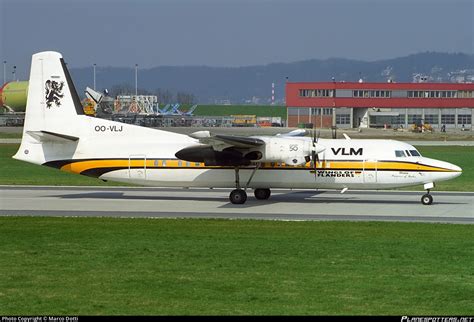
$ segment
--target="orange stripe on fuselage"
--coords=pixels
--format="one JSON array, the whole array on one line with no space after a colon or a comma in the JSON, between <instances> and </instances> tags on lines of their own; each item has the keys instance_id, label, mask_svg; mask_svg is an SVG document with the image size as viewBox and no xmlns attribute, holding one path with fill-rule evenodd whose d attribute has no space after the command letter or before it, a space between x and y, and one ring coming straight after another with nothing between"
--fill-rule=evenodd
<instances>
[{"instance_id":1,"label":"orange stripe on fuselage","mask_svg":"<svg viewBox=\"0 0 474 322\"><path fill-rule=\"evenodd\" d=\"M190 162L178 160L147 159L145 164L145 159L123 159L119 160L109 159L101 160L88 160L74 161L61 167L60 169L67 172L78 173L93 169L108 168L144 168L153 169L168 168L187 169L191 168L210 169L228 168L229 167L209 166L205 166L204 163L194 162ZM451 172L454 170L414 163L390 161L380 161L376 162L370 161L365 161L325 161L317 163L317 169L325 169L336 170L340 169L363 170L367 170L372 171L376 169L381 171L385 170L402 171L434 171ZM309 162L302 166L293 166L282 163L270 163L266 162L261 165L260 169L305 169L312 170L313 168Z\"/></svg>"}]
</instances>

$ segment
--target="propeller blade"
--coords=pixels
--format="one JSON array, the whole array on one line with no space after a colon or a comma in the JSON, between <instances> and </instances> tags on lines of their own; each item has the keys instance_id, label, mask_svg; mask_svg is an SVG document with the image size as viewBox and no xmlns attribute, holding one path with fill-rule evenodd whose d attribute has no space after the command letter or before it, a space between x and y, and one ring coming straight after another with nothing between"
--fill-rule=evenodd
<instances>
[{"instance_id":1,"label":"propeller blade","mask_svg":"<svg viewBox=\"0 0 474 322\"><path fill-rule=\"evenodd\" d=\"M313 160L311 160L313 168L315 178L316 180L316 168L317 164L316 164L318 157L314 148L312 151L311 159Z\"/></svg>"}]
</instances>

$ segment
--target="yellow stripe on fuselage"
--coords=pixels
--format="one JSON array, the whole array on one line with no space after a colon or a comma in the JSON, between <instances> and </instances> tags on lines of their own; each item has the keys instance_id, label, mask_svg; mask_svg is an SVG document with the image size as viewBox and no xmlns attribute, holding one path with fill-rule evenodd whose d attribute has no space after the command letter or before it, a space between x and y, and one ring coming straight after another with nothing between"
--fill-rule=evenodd
<instances>
[{"instance_id":1,"label":"yellow stripe on fuselage","mask_svg":"<svg viewBox=\"0 0 474 322\"><path fill-rule=\"evenodd\" d=\"M201 162L190 162L179 160L147 159L148 160L140 159L123 159L119 160L115 159L105 159L101 160L89 160L73 161L59 168L63 171L75 173L81 173L87 170L105 168L113 168L118 169L137 168L160 169L166 168L185 169L214 169L231 168L233 167L207 166ZM326 170L328 169L333 170L364 170L371 171L375 170L382 171L424 171L453 172L453 170L410 162L384 161L372 162L374 161L362 161L325 161L317 163L317 169ZM293 166L282 163L272 163L266 162L261 164L260 169L303 169L312 170L313 168L309 162L301 166Z\"/></svg>"}]
</instances>

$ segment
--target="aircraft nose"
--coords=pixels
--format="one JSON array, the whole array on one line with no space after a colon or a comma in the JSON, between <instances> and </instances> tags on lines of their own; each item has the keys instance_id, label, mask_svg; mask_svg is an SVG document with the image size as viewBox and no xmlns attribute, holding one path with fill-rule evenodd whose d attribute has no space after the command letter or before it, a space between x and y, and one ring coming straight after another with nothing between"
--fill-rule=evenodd
<instances>
[{"instance_id":1,"label":"aircraft nose","mask_svg":"<svg viewBox=\"0 0 474 322\"><path fill-rule=\"evenodd\" d=\"M451 174L451 178L455 178L461 175L462 173L462 168L459 167L459 166L449 163L448 162L448 167L446 167L452 171L450 174Z\"/></svg>"},{"instance_id":2,"label":"aircraft nose","mask_svg":"<svg viewBox=\"0 0 474 322\"><path fill-rule=\"evenodd\" d=\"M456 165L452 164L451 163L452 170L458 172L462 172L462 168Z\"/></svg>"}]
</instances>

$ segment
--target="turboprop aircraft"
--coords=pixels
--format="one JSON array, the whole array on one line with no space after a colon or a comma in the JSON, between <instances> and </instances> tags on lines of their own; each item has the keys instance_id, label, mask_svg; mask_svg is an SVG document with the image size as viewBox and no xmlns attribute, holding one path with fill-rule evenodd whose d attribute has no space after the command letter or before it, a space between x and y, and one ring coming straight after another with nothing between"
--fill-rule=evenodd
<instances>
[{"instance_id":1,"label":"turboprop aircraft","mask_svg":"<svg viewBox=\"0 0 474 322\"><path fill-rule=\"evenodd\" d=\"M435 182L455 178L461 174L461 168L449 163L423 157L414 147L406 143L392 140L371 140L341 139L318 139L315 135L303 138L301 131L274 136L245 136L215 135L207 131L201 131L186 135L110 121L85 115L73 83L61 54L54 52L42 52L33 55L30 76L24 128L21 145L14 158L20 160L56 168L65 171L113 181L163 187L188 187L235 188L230 194L230 201L235 204L244 204L247 198L246 189L253 189L256 199L264 200L270 198L271 188L340 189L342 193L350 189L386 189L422 184L427 192L420 200L427 206L434 201L429 191L435 186Z\"/></svg>"}]
</instances>

